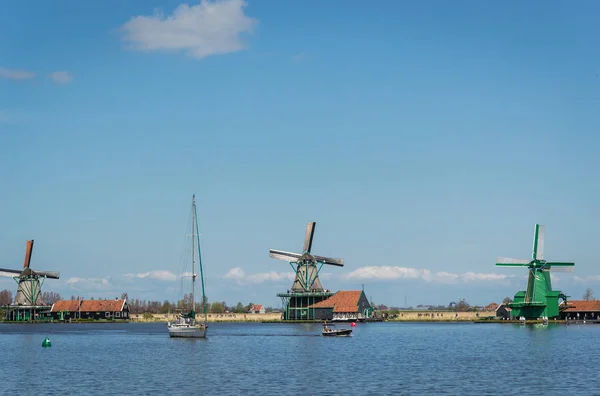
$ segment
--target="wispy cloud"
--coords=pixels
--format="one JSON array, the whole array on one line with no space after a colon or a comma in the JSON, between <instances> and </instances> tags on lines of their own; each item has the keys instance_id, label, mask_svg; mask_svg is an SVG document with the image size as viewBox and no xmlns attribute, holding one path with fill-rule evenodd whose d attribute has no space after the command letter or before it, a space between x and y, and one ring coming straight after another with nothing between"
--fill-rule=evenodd
<instances>
[{"instance_id":1,"label":"wispy cloud","mask_svg":"<svg viewBox=\"0 0 600 396\"><path fill-rule=\"evenodd\" d=\"M347 279L383 279L387 280L402 279L417 279L421 278L426 280L431 278L431 272L428 270L394 266L367 266L365 267L359 268L349 273L344 277Z\"/></svg>"},{"instance_id":2,"label":"wispy cloud","mask_svg":"<svg viewBox=\"0 0 600 396\"><path fill-rule=\"evenodd\" d=\"M515 276L511 275L490 273L483 273L467 272L458 274L447 272L439 272L433 273L427 269L419 269L407 267L393 266L368 266L354 270L343 277L348 280L364 280L368 279L379 280L395 280L399 279L420 280L428 282L433 282L451 284L488 281L493 282L503 282Z\"/></svg>"},{"instance_id":3,"label":"wispy cloud","mask_svg":"<svg viewBox=\"0 0 600 396\"><path fill-rule=\"evenodd\" d=\"M142 273L130 273L124 274L124 277L128 278L151 279L166 281L175 281L178 277L173 273L166 270L156 270Z\"/></svg>"},{"instance_id":4,"label":"wispy cloud","mask_svg":"<svg viewBox=\"0 0 600 396\"><path fill-rule=\"evenodd\" d=\"M50 79L54 82L58 84L67 84L73 81L73 76L70 72L66 71L56 71L49 74Z\"/></svg>"},{"instance_id":5,"label":"wispy cloud","mask_svg":"<svg viewBox=\"0 0 600 396\"><path fill-rule=\"evenodd\" d=\"M78 291L89 292L102 291L106 291L112 288L111 277L97 278L91 278L71 277L66 280L66 284L71 290Z\"/></svg>"},{"instance_id":6,"label":"wispy cloud","mask_svg":"<svg viewBox=\"0 0 600 396\"><path fill-rule=\"evenodd\" d=\"M582 283L595 283L600 282L600 275L590 275L588 276L584 276L582 277L578 276L574 276L573 279L574 281Z\"/></svg>"},{"instance_id":7,"label":"wispy cloud","mask_svg":"<svg viewBox=\"0 0 600 396\"><path fill-rule=\"evenodd\" d=\"M260 284L266 282L281 282L279 281L293 282L295 278L295 274L292 272L276 272L274 271L262 273L246 274L244 270L239 267L235 267L227 272L223 278L233 280L240 284Z\"/></svg>"},{"instance_id":8,"label":"wispy cloud","mask_svg":"<svg viewBox=\"0 0 600 396\"><path fill-rule=\"evenodd\" d=\"M251 33L257 23L256 19L247 16L244 12L247 3L242 0L221 0L213 2L207 0L203 0L198 4L190 7L186 4L179 5L172 14L166 17L161 12L157 11L151 16L137 16L121 26L122 39L128 49L142 51L184 51L190 56L200 59L211 55L222 54L243 50L247 47L242 40L242 34Z\"/></svg>"},{"instance_id":9,"label":"wispy cloud","mask_svg":"<svg viewBox=\"0 0 600 396\"><path fill-rule=\"evenodd\" d=\"M24 70L20 70L4 68L0 68L0 78L3 78L13 80L29 80L35 78L36 73Z\"/></svg>"}]
</instances>

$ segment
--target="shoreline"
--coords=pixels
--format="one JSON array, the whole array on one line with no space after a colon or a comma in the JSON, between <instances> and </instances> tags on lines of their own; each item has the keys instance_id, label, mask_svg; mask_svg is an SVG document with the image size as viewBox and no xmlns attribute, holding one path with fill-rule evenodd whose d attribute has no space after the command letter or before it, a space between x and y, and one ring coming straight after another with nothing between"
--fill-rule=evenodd
<instances>
[{"instance_id":1,"label":"shoreline","mask_svg":"<svg viewBox=\"0 0 600 396\"><path fill-rule=\"evenodd\" d=\"M519 320L485 319L472 320L470 319L462 319L458 320L454 319L404 319L402 320L393 320L356 322L357 325L363 325L373 323L401 324L403 323L422 324L426 323L430 324L434 323L447 324L506 324L543 325L543 320L528 320L523 323ZM68 322L62 321L29 321L25 322L9 321L0 321L0 325L5 324L78 324L82 325L89 324L123 324L127 323L146 324L165 324L169 321L156 319L157 320L80 320ZM225 320L209 321L207 323L237 323L284 324L323 324L323 320L298 321L271 320ZM576 320L561 320L557 319L548 321L547 325L554 324L570 325L593 324L600 324L600 321L584 320L574 321ZM350 325L353 321L329 321L329 323Z\"/></svg>"},{"instance_id":2,"label":"shoreline","mask_svg":"<svg viewBox=\"0 0 600 396\"><path fill-rule=\"evenodd\" d=\"M520 324L521 320L509 320L492 317L489 312L461 312L439 311L405 311L392 319L357 321L357 324L363 324L379 322L388 323L464 323L483 324L487 323ZM324 320L297 321L290 320L286 321L282 320L280 311L275 313L255 314L208 314L208 323L252 323L277 324L324 323ZM101 323L165 323L175 321L175 315L171 314L130 314L129 320L108 320L104 319L94 320L74 320L70 322L58 321L42 321L24 322L0 320L0 324L30 324L49 323L72 324ZM555 319L547 322L557 324L596 324L600 322L596 320L568 320ZM542 324L542 320L527 320L524 324ZM336 321L332 323L350 324L352 320L347 321Z\"/></svg>"}]
</instances>

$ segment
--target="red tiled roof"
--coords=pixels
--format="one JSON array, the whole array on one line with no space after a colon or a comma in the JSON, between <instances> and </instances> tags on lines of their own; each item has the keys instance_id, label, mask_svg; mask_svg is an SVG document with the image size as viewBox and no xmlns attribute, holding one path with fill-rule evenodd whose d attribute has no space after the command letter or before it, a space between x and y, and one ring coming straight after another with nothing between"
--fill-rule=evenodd
<instances>
[{"instance_id":1,"label":"red tiled roof","mask_svg":"<svg viewBox=\"0 0 600 396\"><path fill-rule=\"evenodd\" d=\"M600 300L568 300L568 308L564 309L563 312L583 312L600 311ZM561 303L561 306L564 306L564 303Z\"/></svg>"},{"instance_id":2,"label":"red tiled roof","mask_svg":"<svg viewBox=\"0 0 600 396\"><path fill-rule=\"evenodd\" d=\"M73 312L78 310L80 300L60 300L56 302L55 302L52 307L51 312L55 312L66 311Z\"/></svg>"},{"instance_id":3,"label":"red tiled roof","mask_svg":"<svg viewBox=\"0 0 600 396\"><path fill-rule=\"evenodd\" d=\"M493 302L483 308L486 311L495 311L499 306L499 304Z\"/></svg>"},{"instance_id":4,"label":"red tiled roof","mask_svg":"<svg viewBox=\"0 0 600 396\"><path fill-rule=\"evenodd\" d=\"M251 307L251 311L260 311L262 309L263 305L259 304L255 304Z\"/></svg>"},{"instance_id":5,"label":"red tiled roof","mask_svg":"<svg viewBox=\"0 0 600 396\"><path fill-rule=\"evenodd\" d=\"M80 311L83 312L99 312L103 311L112 312L121 311L124 305L125 301L121 299L119 300L82 300Z\"/></svg>"},{"instance_id":6,"label":"red tiled roof","mask_svg":"<svg viewBox=\"0 0 600 396\"><path fill-rule=\"evenodd\" d=\"M53 304L51 312L67 311L72 312L76 311L85 312L95 312L108 311L112 312L121 311L126 300L60 300Z\"/></svg>"},{"instance_id":7,"label":"red tiled roof","mask_svg":"<svg viewBox=\"0 0 600 396\"><path fill-rule=\"evenodd\" d=\"M358 312L358 302L363 291L358 291L338 291L337 293L326 300L317 303L310 306L310 308L334 308L333 312Z\"/></svg>"}]
</instances>

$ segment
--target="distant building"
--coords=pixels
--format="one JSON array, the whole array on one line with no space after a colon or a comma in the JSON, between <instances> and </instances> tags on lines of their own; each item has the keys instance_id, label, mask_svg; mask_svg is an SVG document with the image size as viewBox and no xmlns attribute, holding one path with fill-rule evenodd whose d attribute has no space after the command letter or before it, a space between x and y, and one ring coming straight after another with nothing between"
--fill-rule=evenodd
<instances>
[{"instance_id":1,"label":"distant building","mask_svg":"<svg viewBox=\"0 0 600 396\"><path fill-rule=\"evenodd\" d=\"M80 319L104 319L125 320L129 319L129 308L126 299L116 299L112 300L60 300L53 304L50 313L53 319L59 320Z\"/></svg>"},{"instance_id":2,"label":"distant building","mask_svg":"<svg viewBox=\"0 0 600 396\"><path fill-rule=\"evenodd\" d=\"M497 307L495 311L496 313L496 317L500 319L511 319L511 315L512 309L505 304L502 304Z\"/></svg>"},{"instance_id":3,"label":"distant building","mask_svg":"<svg viewBox=\"0 0 600 396\"><path fill-rule=\"evenodd\" d=\"M265 312L263 305L257 304L253 304L249 311L250 314L264 314Z\"/></svg>"},{"instance_id":4,"label":"distant building","mask_svg":"<svg viewBox=\"0 0 600 396\"><path fill-rule=\"evenodd\" d=\"M496 311L496 310L499 306L499 304L493 302L482 308L483 311Z\"/></svg>"},{"instance_id":5,"label":"distant building","mask_svg":"<svg viewBox=\"0 0 600 396\"><path fill-rule=\"evenodd\" d=\"M567 305L565 305L564 301L559 305L560 315L561 319L577 320L594 319L600 319L600 300L569 300Z\"/></svg>"},{"instance_id":6,"label":"distant building","mask_svg":"<svg viewBox=\"0 0 600 396\"><path fill-rule=\"evenodd\" d=\"M345 321L352 321L365 319L371 317L373 312L373 308L370 304L363 290L357 291L339 291L335 294L327 299L310 306L309 309L314 309L314 318L318 320Z\"/></svg>"}]
</instances>

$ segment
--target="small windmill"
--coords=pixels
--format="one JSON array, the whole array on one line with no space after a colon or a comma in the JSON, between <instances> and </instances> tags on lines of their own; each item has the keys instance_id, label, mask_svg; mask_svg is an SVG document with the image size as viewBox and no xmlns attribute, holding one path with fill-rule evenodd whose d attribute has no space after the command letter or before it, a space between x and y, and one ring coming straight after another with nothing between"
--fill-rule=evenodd
<instances>
[{"instance_id":1,"label":"small windmill","mask_svg":"<svg viewBox=\"0 0 600 396\"><path fill-rule=\"evenodd\" d=\"M566 301L567 296L559 291L552 291L550 272L572 272L574 268L575 263L571 262L549 262L544 259L544 250L545 226L537 224L535 224L532 254L531 260L527 259L498 258L496 265L507 267L527 267L529 270L528 282L526 291L520 291L516 293L513 302L508 306L513 309L512 314L513 317L524 317L527 319L539 319L544 317L551 318L559 316L559 306L558 302L559 298Z\"/></svg>"},{"instance_id":2,"label":"small windmill","mask_svg":"<svg viewBox=\"0 0 600 396\"><path fill-rule=\"evenodd\" d=\"M288 252L271 249L269 255L273 258L288 261L296 273L296 277L292 286L292 291L297 293L308 292L322 292L324 290L318 276L321 269L325 264L343 267L343 259L330 258L316 255L312 255L311 251L316 222L310 222L307 226L304 244L304 248L302 254Z\"/></svg>"},{"instance_id":3,"label":"small windmill","mask_svg":"<svg viewBox=\"0 0 600 396\"><path fill-rule=\"evenodd\" d=\"M26 251L23 270L0 269L0 276L12 277L18 284L18 288L15 300L15 305L24 306L38 306L46 304L41 295L41 286L46 278L55 279L59 279L59 272L35 271L30 268L31 258L34 240L28 240L26 246Z\"/></svg>"},{"instance_id":4,"label":"small windmill","mask_svg":"<svg viewBox=\"0 0 600 396\"><path fill-rule=\"evenodd\" d=\"M283 320L311 320L315 319L315 309L311 306L330 297L335 294L328 290L324 290L319 278L319 273L323 265L344 266L343 259L330 258L311 254L311 251L316 222L310 222L307 227L303 250L302 254L288 252L270 249L269 257L287 261L295 272L295 279L292 286L292 290L285 293L278 293L277 296L281 298L284 307L284 312L282 316Z\"/></svg>"}]
</instances>

